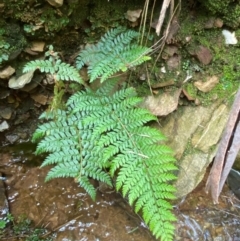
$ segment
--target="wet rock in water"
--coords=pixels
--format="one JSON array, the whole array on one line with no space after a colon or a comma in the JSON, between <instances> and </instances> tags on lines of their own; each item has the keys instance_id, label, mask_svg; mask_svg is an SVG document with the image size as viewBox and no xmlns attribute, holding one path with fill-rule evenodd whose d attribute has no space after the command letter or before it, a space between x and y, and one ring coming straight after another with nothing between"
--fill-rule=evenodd
<instances>
[{"instance_id":1,"label":"wet rock in water","mask_svg":"<svg viewBox=\"0 0 240 241\"><path fill-rule=\"evenodd\" d=\"M7 107L0 110L0 116L5 119L8 120L11 118L12 114L12 109L9 107Z\"/></svg>"},{"instance_id":2,"label":"wet rock in water","mask_svg":"<svg viewBox=\"0 0 240 241\"><path fill-rule=\"evenodd\" d=\"M15 77L15 76L10 79L8 84L9 88L14 89L20 89L22 88L31 81L33 77L34 71L30 71L30 72L24 74L19 77Z\"/></svg>"},{"instance_id":3,"label":"wet rock in water","mask_svg":"<svg viewBox=\"0 0 240 241\"><path fill-rule=\"evenodd\" d=\"M180 167L176 184L177 191L176 193L177 197L181 197L192 191L200 182L203 179L206 169L211 162L216 152L216 147L220 139L228 118L229 108L225 105L215 103L208 107L198 106L194 107L188 106L179 107L180 111L177 111L166 117L161 123L160 131L167 137L169 146L174 150L175 156L178 161L178 166Z\"/></svg>"},{"instance_id":4,"label":"wet rock in water","mask_svg":"<svg viewBox=\"0 0 240 241\"><path fill-rule=\"evenodd\" d=\"M15 73L15 69L10 66L7 66L7 67L1 70L0 73L0 78L2 79L6 79L11 78L9 77Z\"/></svg>"},{"instance_id":5,"label":"wet rock in water","mask_svg":"<svg viewBox=\"0 0 240 241\"><path fill-rule=\"evenodd\" d=\"M210 92L219 82L219 78L216 76L211 76L213 77L208 77L206 81L205 82L201 81L198 81L194 82L194 86L196 86L198 90L199 90L205 93Z\"/></svg>"},{"instance_id":6,"label":"wet rock in water","mask_svg":"<svg viewBox=\"0 0 240 241\"><path fill-rule=\"evenodd\" d=\"M9 125L8 125L7 121L2 121L4 122L0 123L0 132L2 132L9 129Z\"/></svg>"},{"instance_id":7,"label":"wet rock in water","mask_svg":"<svg viewBox=\"0 0 240 241\"><path fill-rule=\"evenodd\" d=\"M148 109L151 113L157 116L165 116L177 109L178 104L178 100L181 92L181 89L177 89L174 93L167 92L162 94L158 96L150 96L146 97L142 105L143 107Z\"/></svg>"},{"instance_id":8,"label":"wet rock in water","mask_svg":"<svg viewBox=\"0 0 240 241\"><path fill-rule=\"evenodd\" d=\"M4 185L3 180L2 174L0 172L0 220L2 220L6 217L9 212L9 208L7 199L5 194L6 192Z\"/></svg>"},{"instance_id":9,"label":"wet rock in water","mask_svg":"<svg viewBox=\"0 0 240 241\"><path fill-rule=\"evenodd\" d=\"M197 58L202 64L207 65L211 62L213 57L211 52L208 48L203 46L199 46L197 50L195 52Z\"/></svg>"}]
</instances>

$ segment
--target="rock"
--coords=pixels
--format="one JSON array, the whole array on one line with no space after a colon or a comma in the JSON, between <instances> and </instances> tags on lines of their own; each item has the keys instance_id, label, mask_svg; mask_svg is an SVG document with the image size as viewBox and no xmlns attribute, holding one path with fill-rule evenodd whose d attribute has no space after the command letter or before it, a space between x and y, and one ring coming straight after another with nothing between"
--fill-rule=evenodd
<instances>
[{"instance_id":1,"label":"rock","mask_svg":"<svg viewBox=\"0 0 240 241\"><path fill-rule=\"evenodd\" d=\"M21 90L27 92L29 92L36 88L40 83L42 81L43 77L44 76L38 75L36 76L34 76L33 80L29 83L24 86Z\"/></svg>"},{"instance_id":2,"label":"rock","mask_svg":"<svg viewBox=\"0 0 240 241\"><path fill-rule=\"evenodd\" d=\"M49 85L47 84L52 85L56 82L55 81L54 76L51 74L46 74L45 77L45 79L43 79L43 84L45 85Z\"/></svg>"},{"instance_id":3,"label":"rock","mask_svg":"<svg viewBox=\"0 0 240 241\"><path fill-rule=\"evenodd\" d=\"M63 0L47 0L48 3L53 6L57 8L62 6L63 4Z\"/></svg>"},{"instance_id":4,"label":"rock","mask_svg":"<svg viewBox=\"0 0 240 241\"><path fill-rule=\"evenodd\" d=\"M240 198L240 174L237 170L231 169L231 170L228 176L227 181L228 185L233 192L238 198L239 200Z\"/></svg>"},{"instance_id":5,"label":"rock","mask_svg":"<svg viewBox=\"0 0 240 241\"><path fill-rule=\"evenodd\" d=\"M170 57L178 54L178 47L173 45L167 45L164 49L164 51L162 55L163 60L164 59L168 59Z\"/></svg>"},{"instance_id":6,"label":"rock","mask_svg":"<svg viewBox=\"0 0 240 241\"><path fill-rule=\"evenodd\" d=\"M142 106L146 108L153 114L157 116L165 116L177 109L178 104L178 100L181 92L181 89L179 89L174 92L175 93L169 93L171 92L164 93L158 96L150 96L146 97L142 105Z\"/></svg>"},{"instance_id":7,"label":"rock","mask_svg":"<svg viewBox=\"0 0 240 241\"><path fill-rule=\"evenodd\" d=\"M178 18L176 17L174 17L171 22L171 24L168 30L167 38L166 39L166 43L169 44L174 44L179 41L176 38L176 36L180 28L180 24ZM165 34L167 30L165 30L164 33Z\"/></svg>"},{"instance_id":8,"label":"rock","mask_svg":"<svg viewBox=\"0 0 240 241\"><path fill-rule=\"evenodd\" d=\"M10 91L7 89L3 89L5 88L1 87L0 95L0 99L4 99L10 95Z\"/></svg>"},{"instance_id":9,"label":"rock","mask_svg":"<svg viewBox=\"0 0 240 241\"><path fill-rule=\"evenodd\" d=\"M206 81L204 82L202 81L198 81L194 82L194 86L198 88L201 91L205 93L206 93L212 90L219 82L219 78L216 76L211 76L213 77L208 77Z\"/></svg>"},{"instance_id":10,"label":"rock","mask_svg":"<svg viewBox=\"0 0 240 241\"><path fill-rule=\"evenodd\" d=\"M6 138L11 144L15 143L19 138L19 136L15 134L10 134L12 135L7 135Z\"/></svg>"},{"instance_id":11,"label":"rock","mask_svg":"<svg viewBox=\"0 0 240 241\"><path fill-rule=\"evenodd\" d=\"M228 109L226 105L222 104L223 105L220 105L215 109L213 111L210 118L206 121L201 123L202 127L199 127L192 136L192 145L193 147L198 149L205 153L209 153L208 152L212 147L216 146L221 137L222 132L225 127L228 117L228 113L229 113Z\"/></svg>"},{"instance_id":12,"label":"rock","mask_svg":"<svg viewBox=\"0 0 240 241\"><path fill-rule=\"evenodd\" d=\"M14 96L12 95L8 95L7 98L7 102L10 104L12 104L16 102L16 100Z\"/></svg>"},{"instance_id":13,"label":"rock","mask_svg":"<svg viewBox=\"0 0 240 241\"><path fill-rule=\"evenodd\" d=\"M1 70L0 73L0 78L2 79L6 79L10 78L11 75L15 73L15 69L10 66L7 66L7 67Z\"/></svg>"},{"instance_id":14,"label":"rock","mask_svg":"<svg viewBox=\"0 0 240 241\"><path fill-rule=\"evenodd\" d=\"M187 90L188 89L183 89L185 88L182 89L183 93L189 101L192 101L196 99L190 95Z\"/></svg>"},{"instance_id":15,"label":"rock","mask_svg":"<svg viewBox=\"0 0 240 241\"><path fill-rule=\"evenodd\" d=\"M213 58L210 50L207 48L203 46L199 46L195 53L197 57L197 58L202 64L207 65L211 62L212 58Z\"/></svg>"},{"instance_id":16,"label":"rock","mask_svg":"<svg viewBox=\"0 0 240 241\"><path fill-rule=\"evenodd\" d=\"M208 107L198 106L194 107L190 106L183 106L163 120L160 119L161 126L160 130L168 139L167 144L174 150L176 158L178 162L179 170L178 177L176 183L177 192L176 193L177 197L181 197L192 191L200 182L203 179L206 169L211 162L216 152L216 148L228 118L229 110L227 106L215 103Z\"/></svg>"},{"instance_id":17,"label":"rock","mask_svg":"<svg viewBox=\"0 0 240 241\"><path fill-rule=\"evenodd\" d=\"M211 17L205 24L204 28L206 29L217 28L222 28L223 24L223 20L219 19L221 18L216 18L216 19L213 17Z\"/></svg>"},{"instance_id":18,"label":"rock","mask_svg":"<svg viewBox=\"0 0 240 241\"><path fill-rule=\"evenodd\" d=\"M0 3L0 9L3 9L5 5L4 3Z\"/></svg>"},{"instance_id":19,"label":"rock","mask_svg":"<svg viewBox=\"0 0 240 241\"><path fill-rule=\"evenodd\" d=\"M154 89L161 88L173 85L177 84L176 83L174 79L170 79L170 80L158 83L152 85L150 86Z\"/></svg>"},{"instance_id":20,"label":"rock","mask_svg":"<svg viewBox=\"0 0 240 241\"><path fill-rule=\"evenodd\" d=\"M140 16L142 11L143 10L139 9L137 10L128 10L126 14L125 13L125 18L129 20L131 22L136 22Z\"/></svg>"},{"instance_id":21,"label":"rock","mask_svg":"<svg viewBox=\"0 0 240 241\"><path fill-rule=\"evenodd\" d=\"M40 103L42 105L46 105L48 102L48 96L44 95L39 93L40 94L33 94L32 93L31 98L38 103Z\"/></svg>"},{"instance_id":22,"label":"rock","mask_svg":"<svg viewBox=\"0 0 240 241\"><path fill-rule=\"evenodd\" d=\"M3 121L0 125L0 132L2 132L8 129L9 129L9 125L8 125L7 121Z\"/></svg>"},{"instance_id":23,"label":"rock","mask_svg":"<svg viewBox=\"0 0 240 241\"><path fill-rule=\"evenodd\" d=\"M38 52L43 52L44 51L45 43L46 42L40 41L34 41L34 43L33 41L30 49L33 51Z\"/></svg>"},{"instance_id":24,"label":"rock","mask_svg":"<svg viewBox=\"0 0 240 241\"><path fill-rule=\"evenodd\" d=\"M14 125L17 125L22 123L26 123L26 120L28 120L30 116L29 112L25 113L21 115L18 115L16 120L14 121Z\"/></svg>"},{"instance_id":25,"label":"rock","mask_svg":"<svg viewBox=\"0 0 240 241\"><path fill-rule=\"evenodd\" d=\"M211 162L215 154L215 153L208 154L199 152L194 152L196 153L191 153L187 155L184 159L182 159L179 165L180 165L180 170L178 174L177 179L175 186L177 190L175 194L177 198L180 198L186 195L195 189L197 186L202 180L205 174L207 168Z\"/></svg>"},{"instance_id":26,"label":"rock","mask_svg":"<svg viewBox=\"0 0 240 241\"><path fill-rule=\"evenodd\" d=\"M222 20L219 18L217 18L216 20L215 18L214 25L216 28L222 28L223 24L223 20Z\"/></svg>"},{"instance_id":27,"label":"rock","mask_svg":"<svg viewBox=\"0 0 240 241\"><path fill-rule=\"evenodd\" d=\"M6 218L8 213L9 213L9 207L7 199L5 194L6 192L4 185L3 180L2 174L0 172L0 220L2 220Z\"/></svg>"},{"instance_id":28,"label":"rock","mask_svg":"<svg viewBox=\"0 0 240 241\"><path fill-rule=\"evenodd\" d=\"M8 107L1 109L0 112L0 116L5 119L9 120L11 118L12 114L12 109Z\"/></svg>"},{"instance_id":29,"label":"rock","mask_svg":"<svg viewBox=\"0 0 240 241\"><path fill-rule=\"evenodd\" d=\"M214 27L214 23L215 21L214 17L212 17L205 23L204 28L206 29L210 29Z\"/></svg>"},{"instance_id":30,"label":"rock","mask_svg":"<svg viewBox=\"0 0 240 241\"><path fill-rule=\"evenodd\" d=\"M24 51L25 52L33 56L38 55L38 53L33 51L29 48L25 48Z\"/></svg>"},{"instance_id":31,"label":"rock","mask_svg":"<svg viewBox=\"0 0 240 241\"><path fill-rule=\"evenodd\" d=\"M15 59L21 54L22 50L21 48L19 49L18 49L10 53L12 54L9 55L9 59L7 60L11 61Z\"/></svg>"},{"instance_id":32,"label":"rock","mask_svg":"<svg viewBox=\"0 0 240 241\"><path fill-rule=\"evenodd\" d=\"M31 72L28 72L24 74L17 78L16 76L15 78L15 76L10 79L8 84L9 88L16 89L20 89L22 88L31 81L34 73L34 71L29 71Z\"/></svg>"},{"instance_id":33,"label":"rock","mask_svg":"<svg viewBox=\"0 0 240 241\"><path fill-rule=\"evenodd\" d=\"M171 56L167 61L166 63L167 63L168 70L172 71L178 69L180 65L181 56L180 58L180 56L175 54L176 55Z\"/></svg>"}]
</instances>

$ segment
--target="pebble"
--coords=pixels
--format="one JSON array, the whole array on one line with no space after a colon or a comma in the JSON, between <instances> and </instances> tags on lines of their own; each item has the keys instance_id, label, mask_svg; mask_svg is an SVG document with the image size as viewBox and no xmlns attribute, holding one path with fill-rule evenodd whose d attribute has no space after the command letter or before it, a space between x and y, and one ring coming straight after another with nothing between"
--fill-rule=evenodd
<instances>
[{"instance_id":1,"label":"pebble","mask_svg":"<svg viewBox=\"0 0 240 241\"><path fill-rule=\"evenodd\" d=\"M12 109L8 107L6 108L5 108L1 110L0 111L0 116L5 119L9 120L11 118L12 114Z\"/></svg>"},{"instance_id":2,"label":"pebble","mask_svg":"<svg viewBox=\"0 0 240 241\"><path fill-rule=\"evenodd\" d=\"M0 71L0 78L3 79L8 79L11 75L15 73L15 69L10 66L7 66L7 67Z\"/></svg>"},{"instance_id":3,"label":"pebble","mask_svg":"<svg viewBox=\"0 0 240 241\"><path fill-rule=\"evenodd\" d=\"M8 125L7 121L3 121L0 125L0 132L2 132L8 129L9 129L9 125Z\"/></svg>"},{"instance_id":4,"label":"pebble","mask_svg":"<svg viewBox=\"0 0 240 241\"><path fill-rule=\"evenodd\" d=\"M12 135L7 135L6 138L11 144L15 143L19 138L19 136L15 134L10 134Z\"/></svg>"}]
</instances>

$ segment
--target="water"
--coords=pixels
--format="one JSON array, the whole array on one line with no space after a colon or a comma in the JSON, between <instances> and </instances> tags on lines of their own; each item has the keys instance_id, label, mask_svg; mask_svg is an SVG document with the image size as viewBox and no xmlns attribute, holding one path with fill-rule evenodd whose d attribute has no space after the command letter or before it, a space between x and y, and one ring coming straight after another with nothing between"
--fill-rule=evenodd
<instances>
[{"instance_id":1,"label":"water","mask_svg":"<svg viewBox=\"0 0 240 241\"><path fill-rule=\"evenodd\" d=\"M98 182L93 181L93 183L99 190L97 195L96 202L92 201L82 188L70 178L61 178L45 183L44 180L49 168L39 168L42 158L36 157L33 153L34 145L25 143L15 146L11 146L5 147L1 154L0 172L4 174L4 181L6 188L10 210L14 217L18 217L24 214L28 218L32 220L35 227L40 227L47 228L49 232L44 237L54 233L54 240L60 241L75 241L79 240L96 241L154 241L155 239L150 233L144 224L140 216L133 213L126 200L112 190L104 190ZM176 223L176 234L174 240L192 241L235 241L240 240L240 202L231 192L226 186L220 198L220 205L213 205L211 197L204 192L204 181L196 189L183 200L177 200L174 211L178 219Z\"/></svg>"}]
</instances>

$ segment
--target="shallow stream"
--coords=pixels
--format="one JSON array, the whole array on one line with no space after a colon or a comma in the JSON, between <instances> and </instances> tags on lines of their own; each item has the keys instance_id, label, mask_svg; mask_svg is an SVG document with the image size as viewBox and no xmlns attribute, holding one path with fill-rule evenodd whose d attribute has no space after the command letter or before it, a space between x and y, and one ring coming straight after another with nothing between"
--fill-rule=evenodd
<instances>
[{"instance_id":1,"label":"shallow stream","mask_svg":"<svg viewBox=\"0 0 240 241\"><path fill-rule=\"evenodd\" d=\"M6 146L1 148L0 155L0 171L3 175L10 211L15 218L24 215L28 218L33 221L34 227L41 227L46 228L49 232L45 234L45 237L53 234L54 240L59 241L154 241L155 239L151 234L143 222L140 216L133 213L126 200L120 195L98 183L94 183L98 189L98 194L95 202L70 178L55 179L45 184L44 180L49 168L39 168L42 158L36 157L33 153L35 147L31 144L25 143L12 146ZM210 196L204 192L204 180L193 192L186 197L176 202L174 211L177 217L175 240L192 241L204 240L209 241L235 241L240 240L240 202L226 186L220 198L218 205L213 205Z\"/></svg>"}]
</instances>

